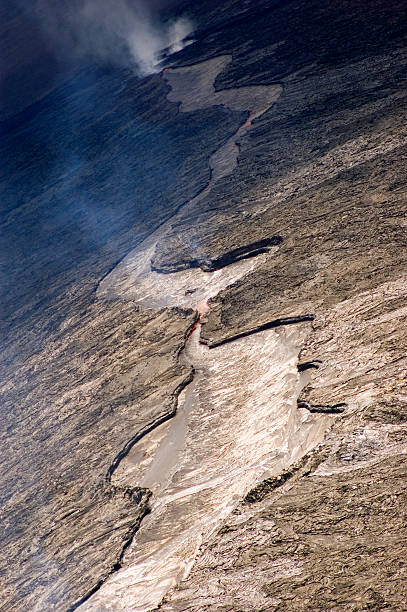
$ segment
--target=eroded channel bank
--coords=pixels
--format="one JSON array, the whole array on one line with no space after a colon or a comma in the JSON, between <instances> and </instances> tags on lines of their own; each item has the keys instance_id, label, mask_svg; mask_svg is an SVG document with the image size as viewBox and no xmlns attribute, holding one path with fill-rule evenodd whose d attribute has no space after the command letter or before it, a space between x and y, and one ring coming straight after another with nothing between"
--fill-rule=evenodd
<instances>
[{"instance_id":1,"label":"eroded channel bank","mask_svg":"<svg viewBox=\"0 0 407 612\"><path fill-rule=\"evenodd\" d=\"M159 604L166 592L188 574L200 545L230 512L244 495L261 480L279 473L319 443L332 417L312 414L297 407L297 398L301 388L301 380L297 370L298 356L305 331L304 326L264 330L214 348L200 344L200 324L187 341L179 360L194 371L193 382L180 394L176 417L157 427L136 443L112 475L112 483L127 486L141 485L152 490L151 514L145 518L133 542L124 555L122 568L110 577L82 607L88 610L150 610ZM169 222L122 261L100 284L97 297L135 301L141 308L192 307L204 313L208 299L251 272L264 258L271 257L279 242L276 238L262 249L237 249L236 261L226 259L218 270L208 261L199 267L163 274L152 267L159 242L164 241ZM171 86L170 100L179 102L181 113L222 103L234 110L248 110L252 119L267 111L281 93L281 87L250 87L215 93L214 79L231 59L225 56L193 66L167 71L165 77ZM233 137L210 158L211 179L206 192L221 178L232 172L238 157L237 135L252 126L249 119ZM199 194L192 202L196 204L203 195Z\"/></svg>"}]
</instances>

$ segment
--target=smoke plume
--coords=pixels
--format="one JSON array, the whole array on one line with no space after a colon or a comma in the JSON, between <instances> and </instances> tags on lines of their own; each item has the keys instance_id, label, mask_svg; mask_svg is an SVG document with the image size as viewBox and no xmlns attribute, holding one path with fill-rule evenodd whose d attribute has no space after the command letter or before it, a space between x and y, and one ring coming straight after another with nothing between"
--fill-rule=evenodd
<instances>
[{"instance_id":1,"label":"smoke plume","mask_svg":"<svg viewBox=\"0 0 407 612\"><path fill-rule=\"evenodd\" d=\"M162 4L152 3L147 0L86 0L65 6L61 12L61 4L47 5L51 9L44 12L42 17L43 25L56 44L65 53L69 53L76 57L87 56L95 60L122 65L133 65L141 76L155 72L162 52L165 48L171 53L181 50L185 45L184 39L193 29L191 22L184 16L165 23L160 18Z\"/></svg>"}]
</instances>

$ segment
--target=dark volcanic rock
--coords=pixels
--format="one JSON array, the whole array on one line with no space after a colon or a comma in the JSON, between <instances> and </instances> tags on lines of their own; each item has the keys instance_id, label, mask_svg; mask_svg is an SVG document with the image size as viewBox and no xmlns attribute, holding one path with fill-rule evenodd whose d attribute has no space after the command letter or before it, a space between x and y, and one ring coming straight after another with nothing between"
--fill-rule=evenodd
<instances>
[{"instance_id":1,"label":"dark volcanic rock","mask_svg":"<svg viewBox=\"0 0 407 612\"><path fill-rule=\"evenodd\" d=\"M151 269L163 273L169 273L193 267L199 267L206 272L212 272L220 268L225 267L243 259L247 259L265 253L269 252L270 248L281 243L283 239L279 236L273 236L269 238L265 238L236 248L222 254L212 259L188 259L173 266L170 265L162 268L157 267L157 257L153 259L151 263ZM163 256L162 251L158 257Z\"/></svg>"},{"instance_id":2,"label":"dark volcanic rock","mask_svg":"<svg viewBox=\"0 0 407 612\"><path fill-rule=\"evenodd\" d=\"M190 372L177 363L177 353L184 344L186 331L193 321L192 313L169 311L138 313L132 304L99 304L71 318L46 347L26 360L9 380L9 388L2 392L2 422L5 431L1 489L4 557L3 575L14 587L3 603L10 610L24 602L24 608L65 609L87 594L118 565L123 550L147 509L148 492L123 490L110 486L110 475L115 465L115 458L153 424L171 416L175 411L177 394L190 378Z\"/></svg>"},{"instance_id":3,"label":"dark volcanic rock","mask_svg":"<svg viewBox=\"0 0 407 612\"><path fill-rule=\"evenodd\" d=\"M406 467L404 457L397 455L372 467L326 477L317 471L304 477L304 469L297 473L295 482L287 480L282 497L280 488L257 504L240 507L200 556L189 578L160 609L167 611L242 610L253 612L260 610L364 610L403 609L406 596L404 552L406 534L403 522L406 501Z\"/></svg>"},{"instance_id":4,"label":"dark volcanic rock","mask_svg":"<svg viewBox=\"0 0 407 612\"><path fill-rule=\"evenodd\" d=\"M117 293L109 300L97 297L97 287L122 259L156 229L162 227L152 267L166 273L200 267L207 271L269 251L252 270L214 298L202 322L202 342L214 347L280 325L307 323L298 367L304 382L297 409L310 411L316 420L334 412L324 443L301 462L256 486L209 542L204 542L189 578L169 595L161 610L404 610L407 598L405 561L406 351L407 243L406 224L407 99L406 1L380 0L358 3L343 0L181 3L181 4L196 23L196 42L168 59L172 66L189 65L228 53L232 58L215 79L216 91L256 85L280 85L283 93L238 139L238 166L205 192L211 177L209 159L246 122L247 112L233 112L220 105L185 113L166 97L171 89L161 74L139 80L130 69L84 63L70 68L57 63L38 30L24 38L35 1L22 11L8 1L1 10L0 50L7 50L10 63L5 74L7 89L3 104L0 172L3 334L1 370L2 478L0 483L2 536L2 610L69 610L79 605L122 565L124 553L149 508L150 491L140 487L114 487L111 476L142 435L174 415L178 396L193 374L178 358L197 315L181 308L143 310Z\"/></svg>"}]
</instances>

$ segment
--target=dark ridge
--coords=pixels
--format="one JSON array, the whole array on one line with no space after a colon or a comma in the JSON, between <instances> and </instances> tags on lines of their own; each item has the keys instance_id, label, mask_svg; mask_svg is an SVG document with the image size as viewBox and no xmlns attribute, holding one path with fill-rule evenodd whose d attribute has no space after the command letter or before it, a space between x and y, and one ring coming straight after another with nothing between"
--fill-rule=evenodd
<instances>
[{"instance_id":1,"label":"dark ridge","mask_svg":"<svg viewBox=\"0 0 407 612\"><path fill-rule=\"evenodd\" d=\"M172 399L172 409L166 414L158 418L145 427L142 431L139 432L127 442L125 446L121 449L111 463L106 473L105 480L106 484L110 484L111 478L114 472L115 472L123 458L127 456L133 446L141 439L157 427L175 416L176 412L176 404L179 395L186 386L193 380L194 375L194 371L192 368L188 375L178 386L174 392Z\"/></svg>"},{"instance_id":2,"label":"dark ridge","mask_svg":"<svg viewBox=\"0 0 407 612\"><path fill-rule=\"evenodd\" d=\"M310 369L318 369L320 363L321 365L322 361L318 359L310 361L297 364L297 368L298 372L302 372L307 370Z\"/></svg>"},{"instance_id":3,"label":"dark ridge","mask_svg":"<svg viewBox=\"0 0 407 612\"><path fill-rule=\"evenodd\" d=\"M102 578L79 600L66 610L68 612L72 612L78 608L88 600L89 600L91 596L99 590L111 575L121 569L125 552L132 542L135 535L142 521L151 511L148 502L151 496L151 492L147 489L138 488L132 489L122 489L118 487L112 487L112 494L119 492L133 499L134 502L139 505L143 504L140 515L124 537L124 542L117 560L113 565L110 571Z\"/></svg>"},{"instance_id":4,"label":"dark ridge","mask_svg":"<svg viewBox=\"0 0 407 612\"><path fill-rule=\"evenodd\" d=\"M211 342L205 339L201 339L201 343L206 344L211 348L214 348L221 345L229 343L241 338L254 334L283 325L289 325L315 320L315 315L311 314L307 314L296 317L289 317L274 320L258 326L254 328L220 340L219 341Z\"/></svg>"},{"instance_id":5,"label":"dark ridge","mask_svg":"<svg viewBox=\"0 0 407 612\"><path fill-rule=\"evenodd\" d=\"M325 458L324 454L320 454L320 450L317 446L317 448L304 455L299 461L292 465L286 470L277 476L266 479L257 485L247 493L242 503L249 504L256 503L262 501L269 493L285 484L289 480L298 473L302 471L302 475L309 475Z\"/></svg>"},{"instance_id":6,"label":"dark ridge","mask_svg":"<svg viewBox=\"0 0 407 612\"><path fill-rule=\"evenodd\" d=\"M248 259L269 251L271 247L281 244L284 239L280 236L272 236L269 238L264 238L237 248L227 252L214 259L199 259L201 258L191 259L174 265L170 264L164 268L160 268L156 266L153 258L151 261L151 270L160 274L171 274L184 270L188 270L192 268L200 268L204 272L214 272L218 269L223 268L243 259Z\"/></svg>"},{"instance_id":7,"label":"dark ridge","mask_svg":"<svg viewBox=\"0 0 407 612\"><path fill-rule=\"evenodd\" d=\"M326 460L329 453L327 449L321 450L321 446L318 446L306 454L300 460L289 467L283 472L277 476L266 479L257 485L247 493L243 501L244 504L250 504L260 502L272 491L282 486L294 476L298 474L302 477L311 475L322 462ZM227 531L227 526L221 529Z\"/></svg>"},{"instance_id":8,"label":"dark ridge","mask_svg":"<svg viewBox=\"0 0 407 612\"><path fill-rule=\"evenodd\" d=\"M110 484L111 478L114 473L118 467L120 463L127 455L135 444L146 435L152 431L157 427L173 417L175 414L175 410L172 411L162 416L155 420L147 426L140 432L137 433L134 437L130 439L127 443L119 452L113 460L110 465L107 471L105 478L106 482Z\"/></svg>"},{"instance_id":9,"label":"dark ridge","mask_svg":"<svg viewBox=\"0 0 407 612\"><path fill-rule=\"evenodd\" d=\"M154 421L147 426L133 437L127 443L116 456L111 463L106 473L104 487L106 494L113 495L117 493L122 493L132 499L136 505L140 505L145 504L141 508L141 512L136 521L131 527L124 538L124 542L117 560L113 565L111 570L102 578L79 600L70 607L66 612L72 612L78 608L88 600L95 593L99 590L110 576L122 568L123 558L126 551L132 542L135 534L139 528L142 521L151 511L148 502L152 494L149 489L141 488L137 487L133 489L129 488L125 489L111 485L111 477L123 459L137 442L157 427L175 416L177 399L182 390L193 380L194 375L194 371L192 368L188 375L174 391L172 400L173 404L173 408L170 412Z\"/></svg>"},{"instance_id":10,"label":"dark ridge","mask_svg":"<svg viewBox=\"0 0 407 612\"><path fill-rule=\"evenodd\" d=\"M308 410L308 411L312 413L333 414L343 413L347 404L343 402L337 404L329 405L312 405L307 402L298 400L297 403L298 408L304 408Z\"/></svg>"},{"instance_id":11,"label":"dark ridge","mask_svg":"<svg viewBox=\"0 0 407 612\"><path fill-rule=\"evenodd\" d=\"M208 261L202 262L200 266L203 271L210 272L220 268L225 267L240 260L254 257L260 254L268 252L271 247L281 244L284 239L280 236L276 235L269 238L266 238L232 250L225 253L219 257Z\"/></svg>"},{"instance_id":12,"label":"dark ridge","mask_svg":"<svg viewBox=\"0 0 407 612\"><path fill-rule=\"evenodd\" d=\"M267 494L273 490L281 486L286 482L299 470L299 466L288 470L276 477L266 479L258 485L248 492L243 501L243 503L250 504L262 501Z\"/></svg>"}]
</instances>

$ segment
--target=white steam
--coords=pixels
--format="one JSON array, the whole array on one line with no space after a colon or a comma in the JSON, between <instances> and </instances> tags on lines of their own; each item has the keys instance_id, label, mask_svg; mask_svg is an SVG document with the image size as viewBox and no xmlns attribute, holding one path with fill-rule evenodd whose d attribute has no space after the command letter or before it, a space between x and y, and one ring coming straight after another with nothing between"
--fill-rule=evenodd
<instances>
[{"instance_id":1,"label":"white steam","mask_svg":"<svg viewBox=\"0 0 407 612\"><path fill-rule=\"evenodd\" d=\"M157 2L152 3L147 0L86 0L58 6L53 0L48 0L47 10L42 13L40 18L44 27L60 49L75 57L87 56L97 60L123 65L133 64L140 75L146 75L160 70L157 65L164 50L170 54L180 50L187 44L184 40L193 30L191 21L183 16L167 24L161 23Z\"/></svg>"},{"instance_id":2,"label":"white steam","mask_svg":"<svg viewBox=\"0 0 407 612\"><path fill-rule=\"evenodd\" d=\"M180 18L172 23L166 28L154 23L148 18L144 20L138 20L137 24L129 35L125 37L126 43L133 59L137 65L140 73L145 75L157 71L157 65L163 50L167 50L170 54L179 51L186 45L184 40L192 30L192 24L187 18Z\"/></svg>"},{"instance_id":3,"label":"white steam","mask_svg":"<svg viewBox=\"0 0 407 612\"><path fill-rule=\"evenodd\" d=\"M185 39L193 30L193 26L190 20L182 16L171 24L168 30L169 45L168 45L170 53L174 53L180 50L186 46Z\"/></svg>"}]
</instances>

